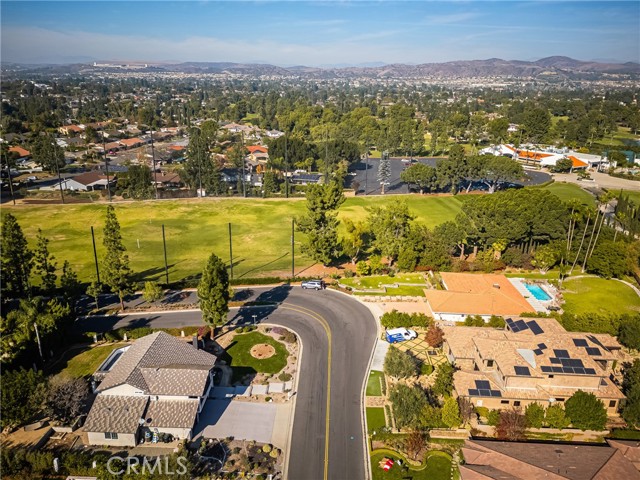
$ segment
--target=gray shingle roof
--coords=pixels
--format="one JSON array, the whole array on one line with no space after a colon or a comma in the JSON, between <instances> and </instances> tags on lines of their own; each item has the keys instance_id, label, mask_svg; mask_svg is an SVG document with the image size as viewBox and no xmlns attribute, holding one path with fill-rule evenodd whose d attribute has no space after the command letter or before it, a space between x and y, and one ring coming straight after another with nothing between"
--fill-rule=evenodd
<instances>
[{"instance_id":1,"label":"gray shingle roof","mask_svg":"<svg viewBox=\"0 0 640 480\"><path fill-rule=\"evenodd\" d=\"M150 395L203 395L206 384L209 370L213 367L216 357L202 350L196 350L191 344L176 338L164 332L157 332L137 340L121 357L112 369L104 378L98 387L99 393L119 385L128 384L137 388Z\"/></svg>"},{"instance_id":2,"label":"gray shingle roof","mask_svg":"<svg viewBox=\"0 0 640 480\"><path fill-rule=\"evenodd\" d=\"M146 396L126 396L106 395L102 394L97 396L89 414L85 422L84 430L88 432L104 432L127 433L135 433L138 429L140 417L142 418L148 399Z\"/></svg>"},{"instance_id":3,"label":"gray shingle roof","mask_svg":"<svg viewBox=\"0 0 640 480\"><path fill-rule=\"evenodd\" d=\"M199 403L198 399L191 399L187 400L168 400L150 401L145 416L147 422L145 425L149 427L168 428L192 428L195 422Z\"/></svg>"}]
</instances>

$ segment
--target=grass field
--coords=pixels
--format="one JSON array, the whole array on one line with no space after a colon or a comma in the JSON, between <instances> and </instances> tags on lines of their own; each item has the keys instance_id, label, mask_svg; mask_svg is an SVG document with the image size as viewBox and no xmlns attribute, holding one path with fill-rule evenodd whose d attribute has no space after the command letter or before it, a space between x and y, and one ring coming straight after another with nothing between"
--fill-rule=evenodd
<instances>
[{"instance_id":1,"label":"grass field","mask_svg":"<svg viewBox=\"0 0 640 480\"><path fill-rule=\"evenodd\" d=\"M399 284L398 288L387 288L386 293L374 292L370 293L364 292L356 292L355 295L390 295L413 296L424 296L424 288L426 288L426 283L422 274L403 274L392 277L388 276L355 277L342 279L340 283L362 290L370 289L375 290L380 289L382 285ZM404 283L419 283L424 284L424 287L417 286L401 285Z\"/></svg>"},{"instance_id":2,"label":"grass field","mask_svg":"<svg viewBox=\"0 0 640 480\"><path fill-rule=\"evenodd\" d=\"M640 191L628 190L624 190L623 193L626 196L628 196L629 200L633 202L636 206L640 207Z\"/></svg>"},{"instance_id":3,"label":"grass field","mask_svg":"<svg viewBox=\"0 0 640 480\"><path fill-rule=\"evenodd\" d=\"M383 372L373 370L371 371L367 381L366 394L368 396L382 396L382 388L381 383L384 378Z\"/></svg>"},{"instance_id":4,"label":"grass field","mask_svg":"<svg viewBox=\"0 0 640 480\"><path fill-rule=\"evenodd\" d=\"M384 408L378 407L366 407L366 415L368 431L370 433L377 431L381 428L386 426L385 414L384 413Z\"/></svg>"},{"instance_id":5,"label":"grass field","mask_svg":"<svg viewBox=\"0 0 640 480\"><path fill-rule=\"evenodd\" d=\"M287 364L288 353L286 347L271 337L258 332L249 332L251 333L236 335L231 345L227 348L225 357L229 360L229 365L233 368L248 369L252 369L256 372L274 374L280 372ZM275 348L275 354L269 358L259 359L252 356L250 352L251 348L257 344L268 344Z\"/></svg>"},{"instance_id":6,"label":"grass field","mask_svg":"<svg viewBox=\"0 0 640 480\"><path fill-rule=\"evenodd\" d=\"M577 185L569 183L561 183L557 182L546 186L542 188L549 191L560 198L563 202L568 202L571 200L576 199L584 204L595 206L595 197Z\"/></svg>"},{"instance_id":7,"label":"grass field","mask_svg":"<svg viewBox=\"0 0 640 480\"><path fill-rule=\"evenodd\" d=\"M401 456L393 453L389 450L375 450L371 456L371 470L373 480L451 480L451 459L446 453L438 451L429 452L426 466L418 467L415 469L410 467L407 472L403 472L401 467L396 463L389 471L385 472L379 465L380 460L384 457L395 460L400 459L404 460Z\"/></svg>"},{"instance_id":8,"label":"grass field","mask_svg":"<svg viewBox=\"0 0 640 480\"><path fill-rule=\"evenodd\" d=\"M95 372L100 365L108 356L112 351L124 345L124 343L119 343L90 347L80 351L76 349L68 351L58 363L54 364L48 374L55 374L59 373L65 376L69 376L75 378L80 378L87 377Z\"/></svg>"},{"instance_id":9,"label":"grass field","mask_svg":"<svg viewBox=\"0 0 640 480\"><path fill-rule=\"evenodd\" d=\"M234 278L264 276L279 272L284 275L290 270L291 260L290 251L291 219L304 213L305 200L223 199L123 203L115 206L124 242L134 271L138 273L138 280L164 279L162 224L165 228L170 280L177 281L200 273L208 256L213 252L225 261L229 261L228 223L232 222L234 265ZM95 275L92 241L90 228L94 226L98 258L103 256L102 235L106 208L104 204L84 204L80 205L50 205L3 207L3 213L10 212L16 216L31 246L35 246L38 227L50 241L49 248L60 266L67 259L83 281L90 281ZM453 218L460 211L463 200L458 197L404 196L412 214L420 221L432 226ZM382 206L389 204L394 196L348 198L339 212L339 218L366 219L366 207L375 205ZM300 253L299 243L303 235L296 234L296 271L299 272L314 262Z\"/></svg>"},{"instance_id":10,"label":"grass field","mask_svg":"<svg viewBox=\"0 0 640 480\"><path fill-rule=\"evenodd\" d=\"M575 314L597 313L604 314L619 314L636 312L640 311L640 297L628 286L615 280L608 280L594 277L574 278L565 279L563 295L566 301L563 307L565 311Z\"/></svg>"}]
</instances>

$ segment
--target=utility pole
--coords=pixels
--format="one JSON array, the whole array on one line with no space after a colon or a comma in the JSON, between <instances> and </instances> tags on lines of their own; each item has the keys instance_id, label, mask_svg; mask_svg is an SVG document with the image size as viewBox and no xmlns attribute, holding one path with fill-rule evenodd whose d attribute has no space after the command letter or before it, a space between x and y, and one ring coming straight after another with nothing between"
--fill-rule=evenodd
<instances>
[{"instance_id":1,"label":"utility pole","mask_svg":"<svg viewBox=\"0 0 640 480\"><path fill-rule=\"evenodd\" d=\"M369 161L368 153L368 149L367 152L365 154L365 187L364 192L365 196L367 195L368 183L368 165L369 167L368 159Z\"/></svg>"},{"instance_id":2,"label":"utility pole","mask_svg":"<svg viewBox=\"0 0 640 480\"><path fill-rule=\"evenodd\" d=\"M13 205L15 205L16 204L15 199L13 188L13 184L11 176L11 167L9 163L8 151L5 155L6 164L9 183L9 187ZM1 155L1 150L0 153Z\"/></svg>"},{"instance_id":3,"label":"utility pole","mask_svg":"<svg viewBox=\"0 0 640 480\"><path fill-rule=\"evenodd\" d=\"M64 194L60 172L59 166L58 164L58 160L54 153L54 160L56 168L57 176L59 181L59 185L62 203L64 204L65 203Z\"/></svg>"},{"instance_id":4,"label":"utility pole","mask_svg":"<svg viewBox=\"0 0 640 480\"><path fill-rule=\"evenodd\" d=\"M286 198L289 198L289 186L288 167L288 155L287 140L287 136L285 133L285 192Z\"/></svg>"},{"instance_id":5,"label":"utility pole","mask_svg":"<svg viewBox=\"0 0 640 480\"><path fill-rule=\"evenodd\" d=\"M328 131L326 127L325 129L325 184L328 184L329 180L329 172L328 153Z\"/></svg>"},{"instance_id":6,"label":"utility pole","mask_svg":"<svg viewBox=\"0 0 640 480\"><path fill-rule=\"evenodd\" d=\"M34 322L34 326L37 339L38 347L40 356L43 361L44 361L43 353L42 351L41 342L38 329L37 323Z\"/></svg>"},{"instance_id":7,"label":"utility pole","mask_svg":"<svg viewBox=\"0 0 640 480\"><path fill-rule=\"evenodd\" d=\"M292 219L291 226L291 277L293 281L295 278L295 229L294 227L295 223L295 219Z\"/></svg>"},{"instance_id":8,"label":"utility pole","mask_svg":"<svg viewBox=\"0 0 640 480\"><path fill-rule=\"evenodd\" d=\"M232 229L230 221L228 224L229 239L229 243L230 263L230 279L233 280L233 262L232 241Z\"/></svg>"},{"instance_id":9,"label":"utility pole","mask_svg":"<svg viewBox=\"0 0 640 480\"><path fill-rule=\"evenodd\" d=\"M247 197L246 188L245 161L244 154L245 153L244 146L244 131L241 131L241 151L242 173L243 196L245 198Z\"/></svg>"},{"instance_id":10,"label":"utility pole","mask_svg":"<svg viewBox=\"0 0 640 480\"><path fill-rule=\"evenodd\" d=\"M162 234L163 244L164 254L165 274L167 287L169 284L169 275L168 271L167 254L166 244L165 231L165 226L166 225L162 224Z\"/></svg>"},{"instance_id":11,"label":"utility pole","mask_svg":"<svg viewBox=\"0 0 640 480\"><path fill-rule=\"evenodd\" d=\"M153 125L150 131L151 147L152 154L153 174L153 179L155 191L155 198L157 201L158 197L158 190L156 174L156 170L155 155L153 137Z\"/></svg>"},{"instance_id":12,"label":"utility pole","mask_svg":"<svg viewBox=\"0 0 640 480\"><path fill-rule=\"evenodd\" d=\"M99 268L96 246L94 231L94 229L92 225L91 228L91 232L93 247L94 256L96 272L97 279L97 283L100 283Z\"/></svg>"}]
</instances>

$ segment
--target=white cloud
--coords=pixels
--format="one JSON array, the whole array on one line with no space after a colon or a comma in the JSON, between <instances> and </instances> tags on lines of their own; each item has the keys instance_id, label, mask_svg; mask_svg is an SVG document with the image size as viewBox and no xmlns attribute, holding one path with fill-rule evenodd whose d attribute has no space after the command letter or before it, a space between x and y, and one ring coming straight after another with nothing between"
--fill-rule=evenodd
<instances>
[{"instance_id":1,"label":"white cloud","mask_svg":"<svg viewBox=\"0 0 640 480\"><path fill-rule=\"evenodd\" d=\"M480 14L476 12L460 12L462 13L447 14L431 15L426 17L426 22L431 25L444 25L455 24L465 22L471 20L480 16Z\"/></svg>"}]
</instances>

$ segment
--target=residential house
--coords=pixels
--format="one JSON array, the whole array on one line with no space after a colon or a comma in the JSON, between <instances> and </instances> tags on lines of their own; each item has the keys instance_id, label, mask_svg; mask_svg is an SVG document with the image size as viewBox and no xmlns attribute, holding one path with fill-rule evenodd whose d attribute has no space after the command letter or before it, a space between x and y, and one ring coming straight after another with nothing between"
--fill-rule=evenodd
<instances>
[{"instance_id":1,"label":"residential house","mask_svg":"<svg viewBox=\"0 0 640 480\"><path fill-rule=\"evenodd\" d=\"M464 321L468 315L479 315L487 321L492 315L503 316L517 316L524 312L534 311L534 308L504 275L494 274L475 274L442 272L441 276L444 290L424 290L427 304L427 313L437 320L450 321Z\"/></svg>"},{"instance_id":2,"label":"residential house","mask_svg":"<svg viewBox=\"0 0 640 480\"><path fill-rule=\"evenodd\" d=\"M454 386L457 396L466 398L475 405L492 409L515 407L525 408L530 403L536 402L546 407L555 403L562 403L579 390L592 393L603 402L609 415L616 415L624 396L612 380L614 364L619 361L615 353L622 348L615 338L607 334L568 332L553 318L508 318L505 329L498 330L484 327L442 327L445 335L443 350L449 361L458 368L454 375Z\"/></svg>"},{"instance_id":3,"label":"residential house","mask_svg":"<svg viewBox=\"0 0 640 480\"><path fill-rule=\"evenodd\" d=\"M291 182L294 184L303 185L314 184L318 184L322 180L323 176L322 174L312 173L294 173L291 177Z\"/></svg>"},{"instance_id":4,"label":"residential house","mask_svg":"<svg viewBox=\"0 0 640 480\"><path fill-rule=\"evenodd\" d=\"M135 137L134 138L126 139L119 140L117 143L118 143L123 147L127 149L139 147L145 143L145 141L139 138Z\"/></svg>"},{"instance_id":5,"label":"residential house","mask_svg":"<svg viewBox=\"0 0 640 480\"><path fill-rule=\"evenodd\" d=\"M108 177L97 172L87 172L76 176L63 179L62 181L50 186L40 188L40 190L58 190L62 184L62 190L79 191L91 191L105 189L107 184L112 185L117 181L113 174Z\"/></svg>"},{"instance_id":6,"label":"residential house","mask_svg":"<svg viewBox=\"0 0 640 480\"><path fill-rule=\"evenodd\" d=\"M619 442L607 440L607 444L584 444L551 442L547 443L529 442L510 442L481 439L465 440L462 452L465 461L459 465L461 480L527 480L534 479L557 480L640 480L640 473L632 460L625 455L626 447ZM635 456L640 449L636 448Z\"/></svg>"},{"instance_id":7,"label":"residential house","mask_svg":"<svg viewBox=\"0 0 640 480\"><path fill-rule=\"evenodd\" d=\"M154 177L154 181L159 187L166 188L179 188L184 186L184 182L183 182L178 174L174 172L160 171L162 172L155 172Z\"/></svg>"},{"instance_id":8,"label":"residential house","mask_svg":"<svg viewBox=\"0 0 640 480\"><path fill-rule=\"evenodd\" d=\"M147 438L154 433L168 433L179 439L191 440L194 427L209 395L213 382L212 370L216 357L182 340L163 332L157 332L139 339L131 345L116 351L104 362L94 376L94 390L97 396L85 422L84 431L88 433L88 442L93 445L134 446L143 438Z\"/></svg>"},{"instance_id":9,"label":"residential house","mask_svg":"<svg viewBox=\"0 0 640 480\"><path fill-rule=\"evenodd\" d=\"M76 135L82 133L85 129L78 125L70 124L72 125L67 125L59 127L58 130L61 134L68 136Z\"/></svg>"},{"instance_id":10,"label":"residential house","mask_svg":"<svg viewBox=\"0 0 640 480\"><path fill-rule=\"evenodd\" d=\"M13 152L17 153L19 155L19 159L22 159L30 157L31 155L30 151L27 150L19 146L13 146L8 149L9 153Z\"/></svg>"}]
</instances>

